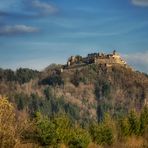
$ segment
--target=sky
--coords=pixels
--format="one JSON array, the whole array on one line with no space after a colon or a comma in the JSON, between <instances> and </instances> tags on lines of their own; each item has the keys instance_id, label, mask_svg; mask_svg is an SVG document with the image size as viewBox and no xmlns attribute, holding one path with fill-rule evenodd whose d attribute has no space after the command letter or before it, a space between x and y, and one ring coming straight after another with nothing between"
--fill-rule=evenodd
<instances>
[{"instance_id":1,"label":"sky","mask_svg":"<svg viewBox=\"0 0 148 148\"><path fill-rule=\"evenodd\" d=\"M99 52L110 53L115 49L123 58L128 64L132 66L137 70L148 73L148 0L3 0L5 1L0 0L0 67L5 69L10 68L14 70L20 67L42 70L47 66L53 63L62 64L66 63L69 56L74 55L80 55L85 56L89 53Z\"/></svg>"}]
</instances>

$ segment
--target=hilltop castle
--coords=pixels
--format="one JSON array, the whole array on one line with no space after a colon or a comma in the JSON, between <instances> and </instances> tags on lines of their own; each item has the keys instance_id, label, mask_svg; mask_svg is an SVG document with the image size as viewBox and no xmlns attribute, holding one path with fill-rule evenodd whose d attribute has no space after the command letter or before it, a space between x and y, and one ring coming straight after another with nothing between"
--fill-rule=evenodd
<instances>
[{"instance_id":1,"label":"hilltop castle","mask_svg":"<svg viewBox=\"0 0 148 148\"><path fill-rule=\"evenodd\" d=\"M67 64L68 67L75 65L88 64L94 64L92 63L108 66L106 67L111 67L113 65L119 64L123 66L126 66L126 63L116 51L114 50L112 54L96 53L88 54L87 57L77 56L72 56L68 59Z\"/></svg>"}]
</instances>

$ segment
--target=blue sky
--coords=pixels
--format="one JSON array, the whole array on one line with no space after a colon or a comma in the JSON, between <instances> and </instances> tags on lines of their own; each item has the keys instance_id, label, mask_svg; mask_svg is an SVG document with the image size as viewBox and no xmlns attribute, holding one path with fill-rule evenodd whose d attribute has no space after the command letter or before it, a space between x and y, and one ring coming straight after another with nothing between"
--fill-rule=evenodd
<instances>
[{"instance_id":1,"label":"blue sky","mask_svg":"<svg viewBox=\"0 0 148 148\"><path fill-rule=\"evenodd\" d=\"M92 52L103 52L108 53L115 49L119 52L126 61L136 69L148 73L148 0L6 0L0 2L0 68L10 68L15 69L21 67L26 67L41 70L52 63L66 63L66 61L69 56L79 54L84 56Z\"/></svg>"}]
</instances>

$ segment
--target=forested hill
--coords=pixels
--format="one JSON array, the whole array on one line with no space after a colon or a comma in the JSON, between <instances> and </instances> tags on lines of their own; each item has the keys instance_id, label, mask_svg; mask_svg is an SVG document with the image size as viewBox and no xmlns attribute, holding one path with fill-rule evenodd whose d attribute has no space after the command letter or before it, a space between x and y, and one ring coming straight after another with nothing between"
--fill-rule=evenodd
<instances>
[{"instance_id":1,"label":"forested hill","mask_svg":"<svg viewBox=\"0 0 148 148\"><path fill-rule=\"evenodd\" d=\"M112 116L116 117L124 115L128 113L128 111L134 108L139 111L148 100L148 75L138 72L134 71L130 68L128 68L118 65L110 67L103 66L96 64L92 64L84 66L65 69L61 71L62 65L51 65L43 71L40 72L29 69L25 69L21 68L15 71L9 70L0 69L0 94L5 95L14 103L19 111L24 111L28 114L32 116L39 111L45 115L51 116L58 113L66 113L73 121L77 120L79 122L83 124L87 124L91 120L101 120L103 116L104 112L109 112Z\"/></svg>"}]
</instances>

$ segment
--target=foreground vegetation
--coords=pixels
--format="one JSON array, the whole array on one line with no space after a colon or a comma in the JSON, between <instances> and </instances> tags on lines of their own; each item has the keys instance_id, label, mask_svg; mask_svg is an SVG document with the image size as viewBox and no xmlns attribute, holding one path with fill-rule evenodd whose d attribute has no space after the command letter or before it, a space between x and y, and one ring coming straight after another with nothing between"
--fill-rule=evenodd
<instances>
[{"instance_id":1,"label":"foreground vegetation","mask_svg":"<svg viewBox=\"0 0 148 148\"><path fill-rule=\"evenodd\" d=\"M89 121L89 125L85 126L78 123L69 119L69 117L65 114L59 114L48 116L43 115L39 112L35 112L34 116L28 116L25 112L16 110L14 105L9 102L6 97L1 96L0 99L0 147L3 148L13 147L20 148L26 145L26 147L67 147L74 148L101 147L135 147L144 148L148 147L148 107L145 106L138 114L135 110L131 110L126 116L116 118L112 118L107 112L99 123L94 121L90 122Z\"/></svg>"}]
</instances>

